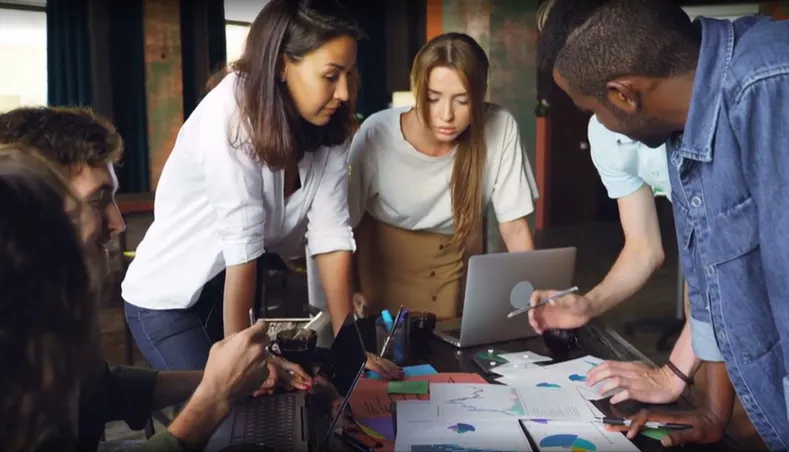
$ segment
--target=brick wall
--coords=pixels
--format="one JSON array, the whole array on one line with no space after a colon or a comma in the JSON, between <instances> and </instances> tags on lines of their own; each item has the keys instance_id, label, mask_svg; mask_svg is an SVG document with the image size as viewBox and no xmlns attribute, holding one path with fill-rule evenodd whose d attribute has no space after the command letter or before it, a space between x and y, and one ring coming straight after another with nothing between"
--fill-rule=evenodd
<instances>
[{"instance_id":1,"label":"brick wall","mask_svg":"<svg viewBox=\"0 0 789 452\"><path fill-rule=\"evenodd\" d=\"M162 168L174 144L178 132L184 120L183 115L182 58L181 47L179 2L171 0L144 0L143 20L148 129L150 183L152 191L156 188Z\"/></svg>"}]
</instances>

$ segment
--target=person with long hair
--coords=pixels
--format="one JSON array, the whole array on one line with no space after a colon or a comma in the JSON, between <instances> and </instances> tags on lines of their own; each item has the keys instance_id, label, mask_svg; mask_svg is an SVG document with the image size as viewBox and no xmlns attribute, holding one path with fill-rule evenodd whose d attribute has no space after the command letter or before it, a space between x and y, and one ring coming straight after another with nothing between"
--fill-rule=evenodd
<instances>
[{"instance_id":1,"label":"person with long hair","mask_svg":"<svg viewBox=\"0 0 789 452\"><path fill-rule=\"evenodd\" d=\"M411 82L416 101L415 107L387 109L370 116L362 125L351 144L350 161L349 204L353 223L357 224L358 288L372 308L395 310L401 305L413 310L434 312L439 318L457 317L460 313L466 244L479 237L487 205L492 204L507 251L533 250L533 240L526 218L533 210L533 201L537 193L531 169L524 155L517 122L503 107L486 102L489 62L485 52L472 37L459 33L447 33L431 39L416 56L411 72Z\"/></svg>"},{"instance_id":2,"label":"person with long hair","mask_svg":"<svg viewBox=\"0 0 789 452\"><path fill-rule=\"evenodd\" d=\"M4 369L0 374L0 419L0 449L13 451L30 450L42 444L47 438L58 434L64 420L77 419L73 412L81 370L89 355L88 350L96 344L95 328L94 289L76 226L82 216L79 202L71 195L64 181L38 159L14 146L0 146L0 273L0 353L3 357Z\"/></svg>"},{"instance_id":3,"label":"person with long hair","mask_svg":"<svg viewBox=\"0 0 789 452\"><path fill-rule=\"evenodd\" d=\"M114 168L122 156L123 141L111 122L86 108L74 107L22 107L0 114L0 140L3 164L35 166L38 161L50 167L66 182L69 191L67 209L74 222L79 224L79 232L96 280L106 280L108 268L108 244L126 227L115 200L118 183ZM185 402L203 382L205 375L203 371L158 371L150 368L110 365L100 357L97 347L92 347L85 353L93 357L84 362L78 390L79 406L76 438L78 450L96 450L107 422L123 420L133 430L142 429L154 410ZM299 380L296 376L278 369L288 370L292 363L281 362L274 365L275 357L268 356L267 360L268 378L253 394L262 395L271 392L276 384L287 386ZM96 284L92 298L103 299L109 295L107 284ZM207 403L226 403L225 396L213 391L219 397ZM195 431L181 434L195 440ZM206 430L206 424L197 429ZM204 396L200 403L207 404ZM48 174L46 169L38 171ZM198 441L202 433L197 432ZM247 350L242 346L239 351Z\"/></svg>"},{"instance_id":4,"label":"person with long hair","mask_svg":"<svg viewBox=\"0 0 789 452\"><path fill-rule=\"evenodd\" d=\"M97 301L102 284L101 257L86 239L97 227L93 210L71 191L69 184L52 163L35 150L20 144L0 144L0 265L0 352L6 365L0 377L0 449L11 452L37 450L85 450L77 437L83 417L81 392L85 389L84 380L91 377L92 364L98 353ZM231 402L259 389L269 375L263 350L267 339L265 324L261 323L215 345L205 373L186 407L167 429L142 446L142 450L178 450L201 447L226 415ZM112 404L120 400L104 400Z\"/></svg>"},{"instance_id":5,"label":"person with long hair","mask_svg":"<svg viewBox=\"0 0 789 452\"><path fill-rule=\"evenodd\" d=\"M355 247L347 206L347 148L355 126L356 66L357 41L363 33L337 0L273 0L264 7L250 27L243 55L207 94L184 124L162 172L155 195L154 220L137 250L121 288L129 326L146 360L157 369L202 369L212 342L247 327L256 292L259 258L265 253L276 254L286 260L303 255L305 235L326 289L329 314L335 335L351 309L351 257Z\"/></svg>"}]
</instances>

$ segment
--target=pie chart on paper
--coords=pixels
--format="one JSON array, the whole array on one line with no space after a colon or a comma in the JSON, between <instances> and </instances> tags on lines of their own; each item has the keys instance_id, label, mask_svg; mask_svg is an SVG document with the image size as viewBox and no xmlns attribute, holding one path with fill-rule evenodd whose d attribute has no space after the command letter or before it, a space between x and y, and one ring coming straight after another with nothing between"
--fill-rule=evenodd
<instances>
[{"instance_id":1,"label":"pie chart on paper","mask_svg":"<svg viewBox=\"0 0 789 452\"><path fill-rule=\"evenodd\" d=\"M474 426L469 424L463 423L457 423L448 427L448 429L460 434L471 432L473 432L476 430Z\"/></svg>"},{"instance_id":2,"label":"pie chart on paper","mask_svg":"<svg viewBox=\"0 0 789 452\"><path fill-rule=\"evenodd\" d=\"M551 447L564 449L573 452L579 452L596 451L596 446L591 442L573 434L558 434L545 437L539 442L539 446L547 448Z\"/></svg>"}]
</instances>

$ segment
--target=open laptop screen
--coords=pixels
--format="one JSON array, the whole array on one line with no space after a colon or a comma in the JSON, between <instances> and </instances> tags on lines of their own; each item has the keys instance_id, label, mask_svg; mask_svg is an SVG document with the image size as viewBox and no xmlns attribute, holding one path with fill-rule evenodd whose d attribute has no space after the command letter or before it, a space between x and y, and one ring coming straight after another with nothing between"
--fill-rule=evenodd
<instances>
[{"instance_id":1,"label":"open laptop screen","mask_svg":"<svg viewBox=\"0 0 789 452\"><path fill-rule=\"evenodd\" d=\"M313 380L313 385L308 394L308 402L311 438L310 449L316 452L322 448L331 434L339 417L346 408L349 397L359 378L366 362L366 354L361 337L351 312L346 319L342 328L334 340L329 350L327 359L323 364Z\"/></svg>"}]
</instances>

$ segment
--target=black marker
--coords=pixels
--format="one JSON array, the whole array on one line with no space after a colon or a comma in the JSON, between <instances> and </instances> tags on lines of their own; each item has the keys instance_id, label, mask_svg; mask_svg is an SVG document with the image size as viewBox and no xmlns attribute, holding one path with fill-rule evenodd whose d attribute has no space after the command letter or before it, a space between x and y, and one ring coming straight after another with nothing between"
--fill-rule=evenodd
<instances>
[{"instance_id":1,"label":"black marker","mask_svg":"<svg viewBox=\"0 0 789 452\"><path fill-rule=\"evenodd\" d=\"M642 427L648 429L684 430L689 430L693 428L693 426L688 424L675 423L667 422L669 423L650 421L646 421ZM624 426L628 427L633 423L630 419L618 419L605 417L607 418L598 419L597 422L600 422L606 425Z\"/></svg>"}]
</instances>

